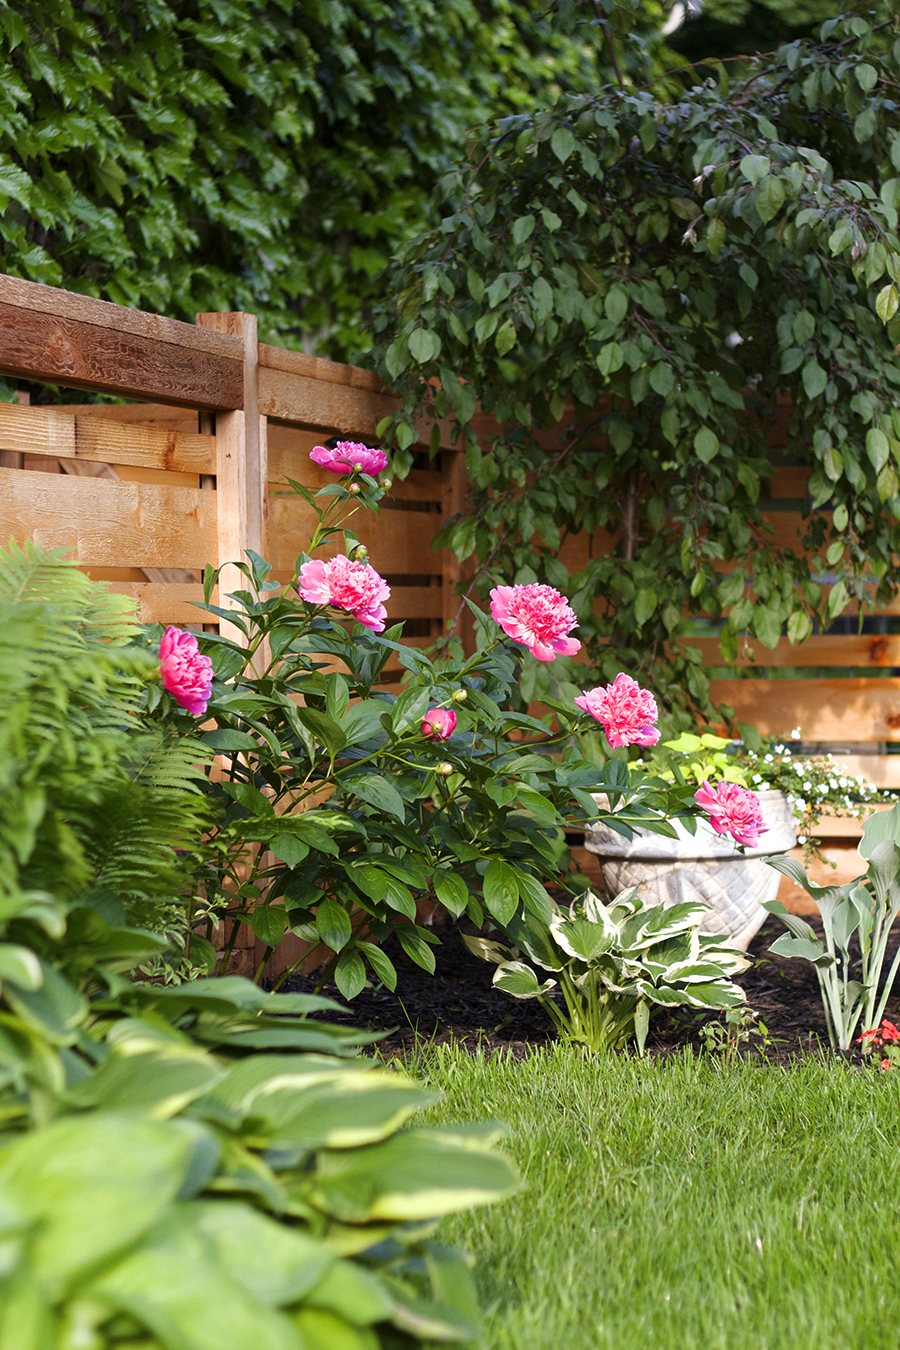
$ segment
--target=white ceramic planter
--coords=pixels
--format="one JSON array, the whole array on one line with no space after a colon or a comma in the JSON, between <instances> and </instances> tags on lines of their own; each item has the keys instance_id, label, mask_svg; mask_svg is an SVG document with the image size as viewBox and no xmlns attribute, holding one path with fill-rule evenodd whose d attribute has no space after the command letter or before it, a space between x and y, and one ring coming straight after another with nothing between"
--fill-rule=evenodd
<instances>
[{"instance_id":1,"label":"white ceramic planter","mask_svg":"<svg viewBox=\"0 0 900 1350\"><path fill-rule=\"evenodd\" d=\"M767 917L762 905L776 897L781 875L763 861L765 856L785 852L797 844L791 805L783 793L769 789L758 794L766 828L757 847L740 850L729 835L719 836L704 818L698 819L696 835L691 835L678 821L673 822L679 838L670 838L640 829L630 841L603 824L596 825L585 835L586 848L599 857L604 880L611 895L636 884L647 902L669 905L689 901L705 902L712 910L702 930L726 936L743 951ZM607 805L605 797L594 796L599 805Z\"/></svg>"}]
</instances>

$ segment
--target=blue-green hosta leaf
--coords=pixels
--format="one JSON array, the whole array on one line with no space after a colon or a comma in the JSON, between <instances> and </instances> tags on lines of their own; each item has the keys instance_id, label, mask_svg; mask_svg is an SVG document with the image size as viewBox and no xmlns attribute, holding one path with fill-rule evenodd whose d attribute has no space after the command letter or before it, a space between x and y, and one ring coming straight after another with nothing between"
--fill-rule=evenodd
<instances>
[{"instance_id":1,"label":"blue-green hosta leaf","mask_svg":"<svg viewBox=\"0 0 900 1350\"><path fill-rule=\"evenodd\" d=\"M517 998L527 999L540 997L556 985L556 981L551 979L539 984L535 974L530 967L520 962L512 961L497 966L492 982L495 987Z\"/></svg>"},{"instance_id":2,"label":"blue-green hosta leaf","mask_svg":"<svg viewBox=\"0 0 900 1350\"><path fill-rule=\"evenodd\" d=\"M143 1244L101 1275L89 1288L91 1295L135 1318L165 1344L189 1350L258 1350L261 1344L269 1350L303 1350L299 1336L287 1317L258 1298L220 1260L217 1245L195 1220L195 1203L177 1205L173 1213ZM274 1221L268 1220L253 1229L255 1240L264 1244L259 1255L265 1255L269 1236L276 1259L283 1258L282 1238ZM226 1259L233 1253L226 1247L220 1249Z\"/></svg>"},{"instance_id":3,"label":"blue-green hosta leaf","mask_svg":"<svg viewBox=\"0 0 900 1350\"><path fill-rule=\"evenodd\" d=\"M828 969L836 964L836 958L828 953L821 941L794 937L784 933L769 949L772 953L789 958L797 958L809 960L819 969Z\"/></svg>"},{"instance_id":4,"label":"blue-green hosta leaf","mask_svg":"<svg viewBox=\"0 0 900 1350\"><path fill-rule=\"evenodd\" d=\"M857 848L863 859L870 859L877 845L888 840L900 846L900 805L896 805L887 811L873 812L867 819L863 827L863 837Z\"/></svg>"},{"instance_id":5,"label":"blue-green hosta leaf","mask_svg":"<svg viewBox=\"0 0 900 1350\"><path fill-rule=\"evenodd\" d=\"M191 1102L213 1088L226 1074L207 1053L192 1046L173 1044L139 1053L113 1053L86 1079L69 1090L66 1097L74 1106L95 1107L103 1111L124 1112L157 1120L166 1119L176 1114Z\"/></svg>"},{"instance_id":6,"label":"blue-green hosta leaf","mask_svg":"<svg viewBox=\"0 0 900 1350\"><path fill-rule=\"evenodd\" d=\"M230 1274L235 1281L266 1306L277 1307L298 1301L328 1278L337 1261L335 1255L323 1242L277 1222L248 1205L236 1200L197 1201L192 1207L192 1220L196 1227L211 1243L217 1260Z\"/></svg>"},{"instance_id":7,"label":"blue-green hosta leaf","mask_svg":"<svg viewBox=\"0 0 900 1350\"><path fill-rule=\"evenodd\" d=\"M42 981L38 989L29 989L9 983L4 986L5 997L15 1012L33 1029L56 1045L71 1045L76 1039L78 1027L86 1015L87 1007L85 1001L64 976L46 962L41 961Z\"/></svg>"},{"instance_id":8,"label":"blue-green hosta leaf","mask_svg":"<svg viewBox=\"0 0 900 1350\"><path fill-rule=\"evenodd\" d=\"M4 943L0 945L0 982L9 981L21 988L32 991L39 989L43 982L43 974L40 961L31 949L16 944Z\"/></svg>"},{"instance_id":9,"label":"blue-green hosta leaf","mask_svg":"<svg viewBox=\"0 0 900 1350\"><path fill-rule=\"evenodd\" d=\"M307 1150L324 1147L337 1149L356 1148L383 1140L400 1128L413 1113L432 1104L437 1098L403 1075L378 1071L331 1077L331 1081L309 1082L256 1095L253 1109L267 1119L272 1127L269 1148Z\"/></svg>"},{"instance_id":10,"label":"blue-green hosta leaf","mask_svg":"<svg viewBox=\"0 0 900 1350\"><path fill-rule=\"evenodd\" d=\"M421 1220L500 1200L518 1188L519 1182L513 1167L505 1157L482 1146L474 1138L468 1147L431 1129L415 1129L394 1135L388 1140L365 1149L319 1152L309 1198L317 1208L344 1222L357 1223L380 1219L403 1222Z\"/></svg>"},{"instance_id":11,"label":"blue-green hosta leaf","mask_svg":"<svg viewBox=\"0 0 900 1350\"><path fill-rule=\"evenodd\" d=\"M785 855L778 855L764 859L767 864L788 877L802 887L815 901L823 918L828 920L837 905L841 903L851 889L851 885L844 887L819 887L810 883L804 870L796 860ZM763 907L783 918L782 907L778 900L764 903Z\"/></svg>"},{"instance_id":12,"label":"blue-green hosta leaf","mask_svg":"<svg viewBox=\"0 0 900 1350\"><path fill-rule=\"evenodd\" d=\"M0 1158L0 1187L27 1218L40 1221L30 1252L34 1273L41 1285L54 1297L85 1272L129 1247L158 1221L175 1199L186 1175L193 1144L189 1133L169 1124L102 1114L63 1118L40 1130L34 1130L6 1148Z\"/></svg>"}]
</instances>

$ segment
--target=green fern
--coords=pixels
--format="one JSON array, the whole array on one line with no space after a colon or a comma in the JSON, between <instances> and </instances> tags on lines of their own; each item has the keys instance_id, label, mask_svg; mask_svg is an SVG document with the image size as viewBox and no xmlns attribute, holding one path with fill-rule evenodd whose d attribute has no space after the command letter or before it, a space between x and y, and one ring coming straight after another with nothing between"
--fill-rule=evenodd
<instances>
[{"instance_id":1,"label":"green fern","mask_svg":"<svg viewBox=\"0 0 900 1350\"><path fill-rule=\"evenodd\" d=\"M175 850L190 850L199 840L209 808L200 792L207 750L199 741L174 737L149 724L143 709L148 686L159 679L156 657L130 643L139 632L133 603L89 579L58 552L44 553L33 543L0 551L0 800L0 898L25 904L37 892L71 903L98 886L126 897L171 896L183 881L185 867Z\"/></svg>"}]
</instances>

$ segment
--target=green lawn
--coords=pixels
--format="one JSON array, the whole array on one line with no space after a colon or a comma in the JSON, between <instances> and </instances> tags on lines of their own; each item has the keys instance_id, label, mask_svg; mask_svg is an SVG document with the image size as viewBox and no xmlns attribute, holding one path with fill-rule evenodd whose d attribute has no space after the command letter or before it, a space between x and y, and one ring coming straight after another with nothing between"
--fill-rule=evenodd
<instances>
[{"instance_id":1,"label":"green lawn","mask_svg":"<svg viewBox=\"0 0 900 1350\"><path fill-rule=\"evenodd\" d=\"M897 1266L900 1195L900 1077L810 1060L790 1070L747 1061L731 1066L685 1057L664 1064L621 1057L592 1060L558 1046L522 1061L433 1046L415 1061L416 1076L445 1094L431 1121L500 1118L511 1127L507 1147L522 1169L527 1186L514 1200L447 1221L440 1234L475 1253L482 1302L490 1311L487 1343L491 1350L801 1350L885 1350L900 1343L900 1277Z\"/></svg>"}]
</instances>

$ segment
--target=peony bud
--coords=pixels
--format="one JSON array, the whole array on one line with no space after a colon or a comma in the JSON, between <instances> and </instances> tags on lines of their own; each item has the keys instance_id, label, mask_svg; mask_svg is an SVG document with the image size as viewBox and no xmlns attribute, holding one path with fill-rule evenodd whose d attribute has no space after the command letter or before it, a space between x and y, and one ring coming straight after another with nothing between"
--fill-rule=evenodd
<instances>
[{"instance_id":1,"label":"peony bud","mask_svg":"<svg viewBox=\"0 0 900 1350\"><path fill-rule=\"evenodd\" d=\"M436 766L435 772L439 775L444 776L448 776L454 772L453 765L447 762L442 762Z\"/></svg>"},{"instance_id":2,"label":"peony bud","mask_svg":"<svg viewBox=\"0 0 900 1350\"><path fill-rule=\"evenodd\" d=\"M468 696L468 692L464 687L456 690L452 696L452 701L457 702L461 702L466 700Z\"/></svg>"},{"instance_id":3,"label":"peony bud","mask_svg":"<svg viewBox=\"0 0 900 1350\"><path fill-rule=\"evenodd\" d=\"M386 493L391 489L392 485L392 480L389 476L381 481L381 486Z\"/></svg>"},{"instance_id":4,"label":"peony bud","mask_svg":"<svg viewBox=\"0 0 900 1350\"><path fill-rule=\"evenodd\" d=\"M422 720L421 725L422 736L439 741L446 741L453 733L457 724L457 716L451 709L433 708L428 711Z\"/></svg>"},{"instance_id":5,"label":"peony bud","mask_svg":"<svg viewBox=\"0 0 900 1350\"><path fill-rule=\"evenodd\" d=\"M348 494L352 496L359 495L361 490L359 483L352 482L347 489Z\"/></svg>"}]
</instances>

